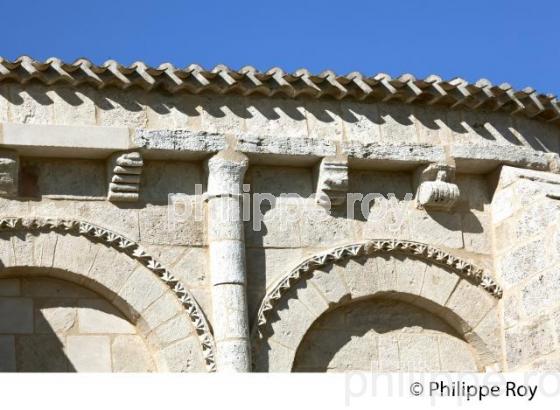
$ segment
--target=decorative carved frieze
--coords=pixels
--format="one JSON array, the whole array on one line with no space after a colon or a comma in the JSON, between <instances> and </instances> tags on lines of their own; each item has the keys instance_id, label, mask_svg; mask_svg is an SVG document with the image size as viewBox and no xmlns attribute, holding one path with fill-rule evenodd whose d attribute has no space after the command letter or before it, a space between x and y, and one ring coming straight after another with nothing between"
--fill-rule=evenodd
<instances>
[{"instance_id":1,"label":"decorative carved frieze","mask_svg":"<svg viewBox=\"0 0 560 410\"><path fill-rule=\"evenodd\" d=\"M455 176L455 168L449 165L435 164L431 164L418 168L415 173L416 191L416 198L418 207L430 210L450 210L455 204L459 198L460 193L457 185L453 183Z\"/></svg>"},{"instance_id":2,"label":"decorative carved frieze","mask_svg":"<svg viewBox=\"0 0 560 410\"><path fill-rule=\"evenodd\" d=\"M274 310L275 305L298 281L309 279L315 270L337 262L360 257L364 255L372 256L378 254L396 253L408 255L411 257L444 266L460 276L481 287L494 297L501 298L503 290L484 270L468 262L445 251L418 242L390 239L378 239L340 247L331 250L311 257L303 261L286 275L269 290L263 299L258 311L256 324L253 330L257 337L262 338L264 329L267 324L269 313Z\"/></svg>"},{"instance_id":3,"label":"decorative carved frieze","mask_svg":"<svg viewBox=\"0 0 560 410\"><path fill-rule=\"evenodd\" d=\"M17 196L18 190L19 166L19 157L16 151L10 150L0 150L0 196L11 197Z\"/></svg>"},{"instance_id":4,"label":"decorative carved frieze","mask_svg":"<svg viewBox=\"0 0 560 410\"><path fill-rule=\"evenodd\" d=\"M134 202L138 200L139 196L141 178L143 163L142 155L138 152L129 152L127 153L121 153L113 155L110 160L110 177L108 197L109 201L119 201Z\"/></svg>"},{"instance_id":5,"label":"decorative carved frieze","mask_svg":"<svg viewBox=\"0 0 560 410\"><path fill-rule=\"evenodd\" d=\"M24 231L36 233L43 232L56 232L84 237L93 242L98 242L110 247L134 259L151 271L171 289L180 301L190 318L198 336L207 369L212 372L216 370L214 339L202 310L192 295L187 289L184 284L158 261L151 256L137 243L115 232L87 222L68 219L34 218L2 217L0 221L0 231L16 233Z\"/></svg>"},{"instance_id":6,"label":"decorative carved frieze","mask_svg":"<svg viewBox=\"0 0 560 410\"><path fill-rule=\"evenodd\" d=\"M319 205L329 208L332 206L340 206L346 203L346 196L348 189L348 164L347 159L335 157L325 157L318 166L316 201Z\"/></svg>"}]
</instances>

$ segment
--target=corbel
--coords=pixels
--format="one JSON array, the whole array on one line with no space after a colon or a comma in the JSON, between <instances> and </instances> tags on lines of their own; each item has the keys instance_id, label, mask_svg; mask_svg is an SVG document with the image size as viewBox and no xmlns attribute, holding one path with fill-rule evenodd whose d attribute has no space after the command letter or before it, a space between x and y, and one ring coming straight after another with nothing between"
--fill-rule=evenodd
<instances>
[{"instance_id":1,"label":"corbel","mask_svg":"<svg viewBox=\"0 0 560 410\"><path fill-rule=\"evenodd\" d=\"M325 157L318 166L317 186L316 195L316 202L320 205L324 207L332 206L337 207L346 203L346 198L348 190L348 160L344 157Z\"/></svg>"},{"instance_id":2,"label":"corbel","mask_svg":"<svg viewBox=\"0 0 560 410\"><path fill-rule=\"evenodd\" d=\"M138 152L114 153L110 158L108 164L109 185L108 196L109 201L118 202L136 202L139 198L140 186L143 163L142 155Z\"/></svg>"},{"instance_id":3,"label":"corbel","mask_svg":"<svg viewBox=\"0 0 560 410\"><path fill-rule=\"evenodd\" d=\"M459 198L460 193L458 187L455 183L455 167L451 165L433 163L417 168L414 175L416 190L416 199L418 208L430 210L442 210L447 211L451 210Z\"/></svg>"},{"instance_id":4,"label":"corbel","mask_svg":"<svg viewBox=\"0 0 560 410\"><path fill-rule=\"evenodd\" d=\"M2 149L0 152L0 196L5 197L16 197L18 194L19 166L19 156L17 152L13 150Z\"/></svg>"}]
</instances>

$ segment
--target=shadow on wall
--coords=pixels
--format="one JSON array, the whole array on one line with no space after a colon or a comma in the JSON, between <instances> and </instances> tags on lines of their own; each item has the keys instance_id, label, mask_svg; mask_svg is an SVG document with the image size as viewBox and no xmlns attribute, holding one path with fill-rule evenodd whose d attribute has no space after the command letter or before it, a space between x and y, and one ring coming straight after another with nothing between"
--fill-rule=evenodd
<instances>
[{"instance_id":1,"label":"shadow on wall","mask_svg":"<svg viewBox=\"0 0 560 410\"><path fill-rule=\"evenodd\" d=\"M147 106L156 114L165 115L175 111L189 117L195 118L201 116L201 110L215 119L224 118L232 113L241 119L248 120L258 116L270 121L286 118L292 121L305 121L308 112L317 121L324 124L335 123L338 118L349 124L356 124L365 121L375 125L380 125L388 123L410 126L417 122L426 129L427 133L440 130L443 125L457 134L477 134L482 140L493 141L500 139L514 145L526 145L538 150L558 152L559 148L556 127L539 122L494 112L438 109L437 105L425 107L419 105L395 104L372 104L350 101L346 103L326 99L318 101L313 99L300 98L296 99L277 97L273 98L252 96L246 97L235 95L217 96L208 94L193 95L183 94L170 94L162 90L148 92L134 86L124 91L114 88L107 88L101 92L91 87L82 86L78 89L63 87L47 87L32 80L24 86L26 93L40 106L49 106L55 104L49 93L54 93L67 104L76 108L86 103L85 99L91 100L101 110L109 112L121 107L132 113L141 113ZM0 95L12 104L20 106L26 102L22 95L21 86L12 85L11 87L0 87Z\"/></svg>"},{"instance_id":2,"label":"shadow on wall","mask_svg":"<svg viewBox=\"0 0 560 410\"><path fill-rule=\"evenodd\" d=\"M293 368L295 372L362 371L476 371L476 366L469 346L457 336L453 329L436 316L418 307L402 302L386 299L378 299L374 298L351 303L326 312L316 320L303 339L297 351ZM455 347L457 357L463 356L463 363L454 360L450 362L445 348L451 345Z\"/></svg>"},{"instance_id":3,"label":"shadow on wall","mask_svg":"<svg viewBox=\"0 0 560 410\"><path fill-rule=\"evenodd\" d=\"M0 372L107 372L123 370L123 359L143 362L137 371L152 371L153 367L149 353L140 336L136 334L136 328L122 316L115 307L95 293L85 288L63 280L41 277L8 277L0 280ZM143 354L138 354L138 349L144 350ZM126 354L128 347L133 350Z\"/></svg>"}]
</instances>

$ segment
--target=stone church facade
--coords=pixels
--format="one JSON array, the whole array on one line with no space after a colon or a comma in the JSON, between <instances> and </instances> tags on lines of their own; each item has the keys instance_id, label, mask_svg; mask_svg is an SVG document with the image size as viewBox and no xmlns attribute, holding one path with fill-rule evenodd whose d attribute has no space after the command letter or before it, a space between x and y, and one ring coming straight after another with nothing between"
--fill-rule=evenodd
<instances>
[{"instance_id":1,"label":"stone church facade","mask_svg":"<svg viewBox=\"0 0 560 410\"><path fill-rule=\"evenodd\" d=\"M99 67L84 59L68 65L55 58L42 62L23 57L15 61L0 60L0 371L274 372L560 370L560 161L560 105L554 97L482 80L474 84L455 79L349 75L271 70L262 73L249 66L236 72L220 65L209 71L194 65L180 70L168 64L153 68L138 62L126 68L110 60Z\"/></svg>"}]
</instances>

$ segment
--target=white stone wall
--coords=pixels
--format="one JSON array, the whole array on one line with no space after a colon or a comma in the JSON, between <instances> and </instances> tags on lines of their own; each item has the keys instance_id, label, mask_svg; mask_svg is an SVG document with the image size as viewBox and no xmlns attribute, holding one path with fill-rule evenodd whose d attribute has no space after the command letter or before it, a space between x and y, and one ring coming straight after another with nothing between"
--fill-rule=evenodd
<instances>
[{"instance_id":1,"label":"white stone wall","mask_svg":"<svg viewBox=\"0 0 560 410\"><path fill-rule=\"evenodd\" d=\"M560 361L560 320L558 297L560 288L558 265L560 261L560 208L558 184L560 180L558 176L545 173L504 167L498 175L497 188L492 201L493 217L493 225L496 235L496 269L505 288L503 306L506 358L509 369L514 370L528 369L547 370L558 369Z\"/></svg>"},{"instance_id":2,"label":"white stone wall","mask_svg":"<svg viewBox=\"0 0 560 410\"><path fill-rule=\"evenodd\" d=\"M132 273L143 260L142 252L149 256L139 284L126 285L129 299L139 310L129 322L151 336L145 340L155 342L144 371L199 371L215 369L215 325L227 334L236 326L246 332L245 310L252 330L258 327L257 318L267 292L304 259L341 246L376 239L415 241L480 267L506 289L496 314L494 306L488 316L460 318L479 328L501 369L560 369L558 294L558 176L560 132L556 125L496 111L452 109L426 105L342 100L222 95L165 94L156 90L47 86L32 81L26 85L0 82L0 139L6 162L1 174L4 192L0 197L0 218L58 218L94 224L134 241L143 251L133 258L124 249L110 250L105 244L83 245L85 257L72 252L73 242L53 234L44 240L27 233L22 236L0 235L2 268L34 266L48 274L58 262L65 274L91 272L107 284L124 285L126 278L116 277L114 271ZM254 208L243 228L209 222L208 159L225 149L241 151L249 159L244 181L253 197L264 194L274 201L261 203L262 223L257 222ZM444 320L435 335L422 324L409 336L408 325L398 319L409 308L395 303L389 321L402 323L395 338L410 337L413 352L428 352L424 338L436 338L440 345L438 370L485 368L468 360L453 362L441 352L454 343L466 352L478 343L466 328L452 339L444 325L451 320L435 309L428 314ZM235 308L228 301L213 304L211 265L216 272L216 257L209 252L209 226L227 236L235 227L236 255L245 254L245 260L235 260L240 274ZM378 195L362 209L344 204L328 213L317 201L319 163L328 157L343 165L341 189L353 194ZM452 170L449 184L455 184L460 194L451 209L421 208L417 202L418 171L429 165ZM133 187L139 198L134 202L111 201L108 197L109 157L133 150L142 159L141 182ZM365 331L364 336L330 353L335 361L312 366L297 359L298 369L359 369L353 357L366 350L373 354L382 337ZM125 356L134 353L141 336L131 333L108 336L98 335ZM314 334L338 321L337 316L350 305L320 321L291 353L314 350ZM16 352L16 360L7 359L3 369L18 369L17 341L24 336L2 335L0 352ZM7 296L34 306L43 302L32 295L21 293ZM481 313L466 302L454 307L465 317ZM196 300L199 311L183 304L183 286ZM357 288L342 295L367 294L369 283L358 280ZM394 359L401 369L420 369L405 358ZM216 310L236 318L235 323L213 318ZM467 293L487 307L485 297L468 288ZM353 329L351 324L335 327L338 334ZM61 349L71 357L72 347L63 340ZM105 370L122 370L110 354L112 367ZM237 203L233 195L217 202ZM59 252L48 262L50 246ZM87 336L70 332L61 339ZM72 309L79 323L80 305ZM248 309L242 305L246 289ZM239 360L248 363L249 351ZM22 290L23 278L14 280ZM377 349L376 364L383 360ZM273 356L267 366L275 369ZM148 273L160 282L146 279ZM283 197L287 192L298 197Z\"/></svg>"},{"instance_id":3,"label":"white stone wall","mask_svg":"<svg viewBox=\"0 0 560 410\"><path fill-rule=\"evenodd\" d=\"M433 314L406 303L384 299L374 299L351 303L324 314L316 321L307 333L296 354L293 370L300 372L333 372L356 371L393 372L403 371L410 372L461 372L480 371L470 346L458 336L450 326Z\"/></svg>"},{"instance_id":4,"label":"white stone wall","mask_svg":"<svg viewBox=\"0 0 560 410\"><path fill-rule=\"evenodd\" d=\"M131 323L106 299L83 287L64 281L50 278L34 277L0 279L0 371L39 372L154 372L157 368L149 345L136 327Z\"/></svg>"}]
</instances>

